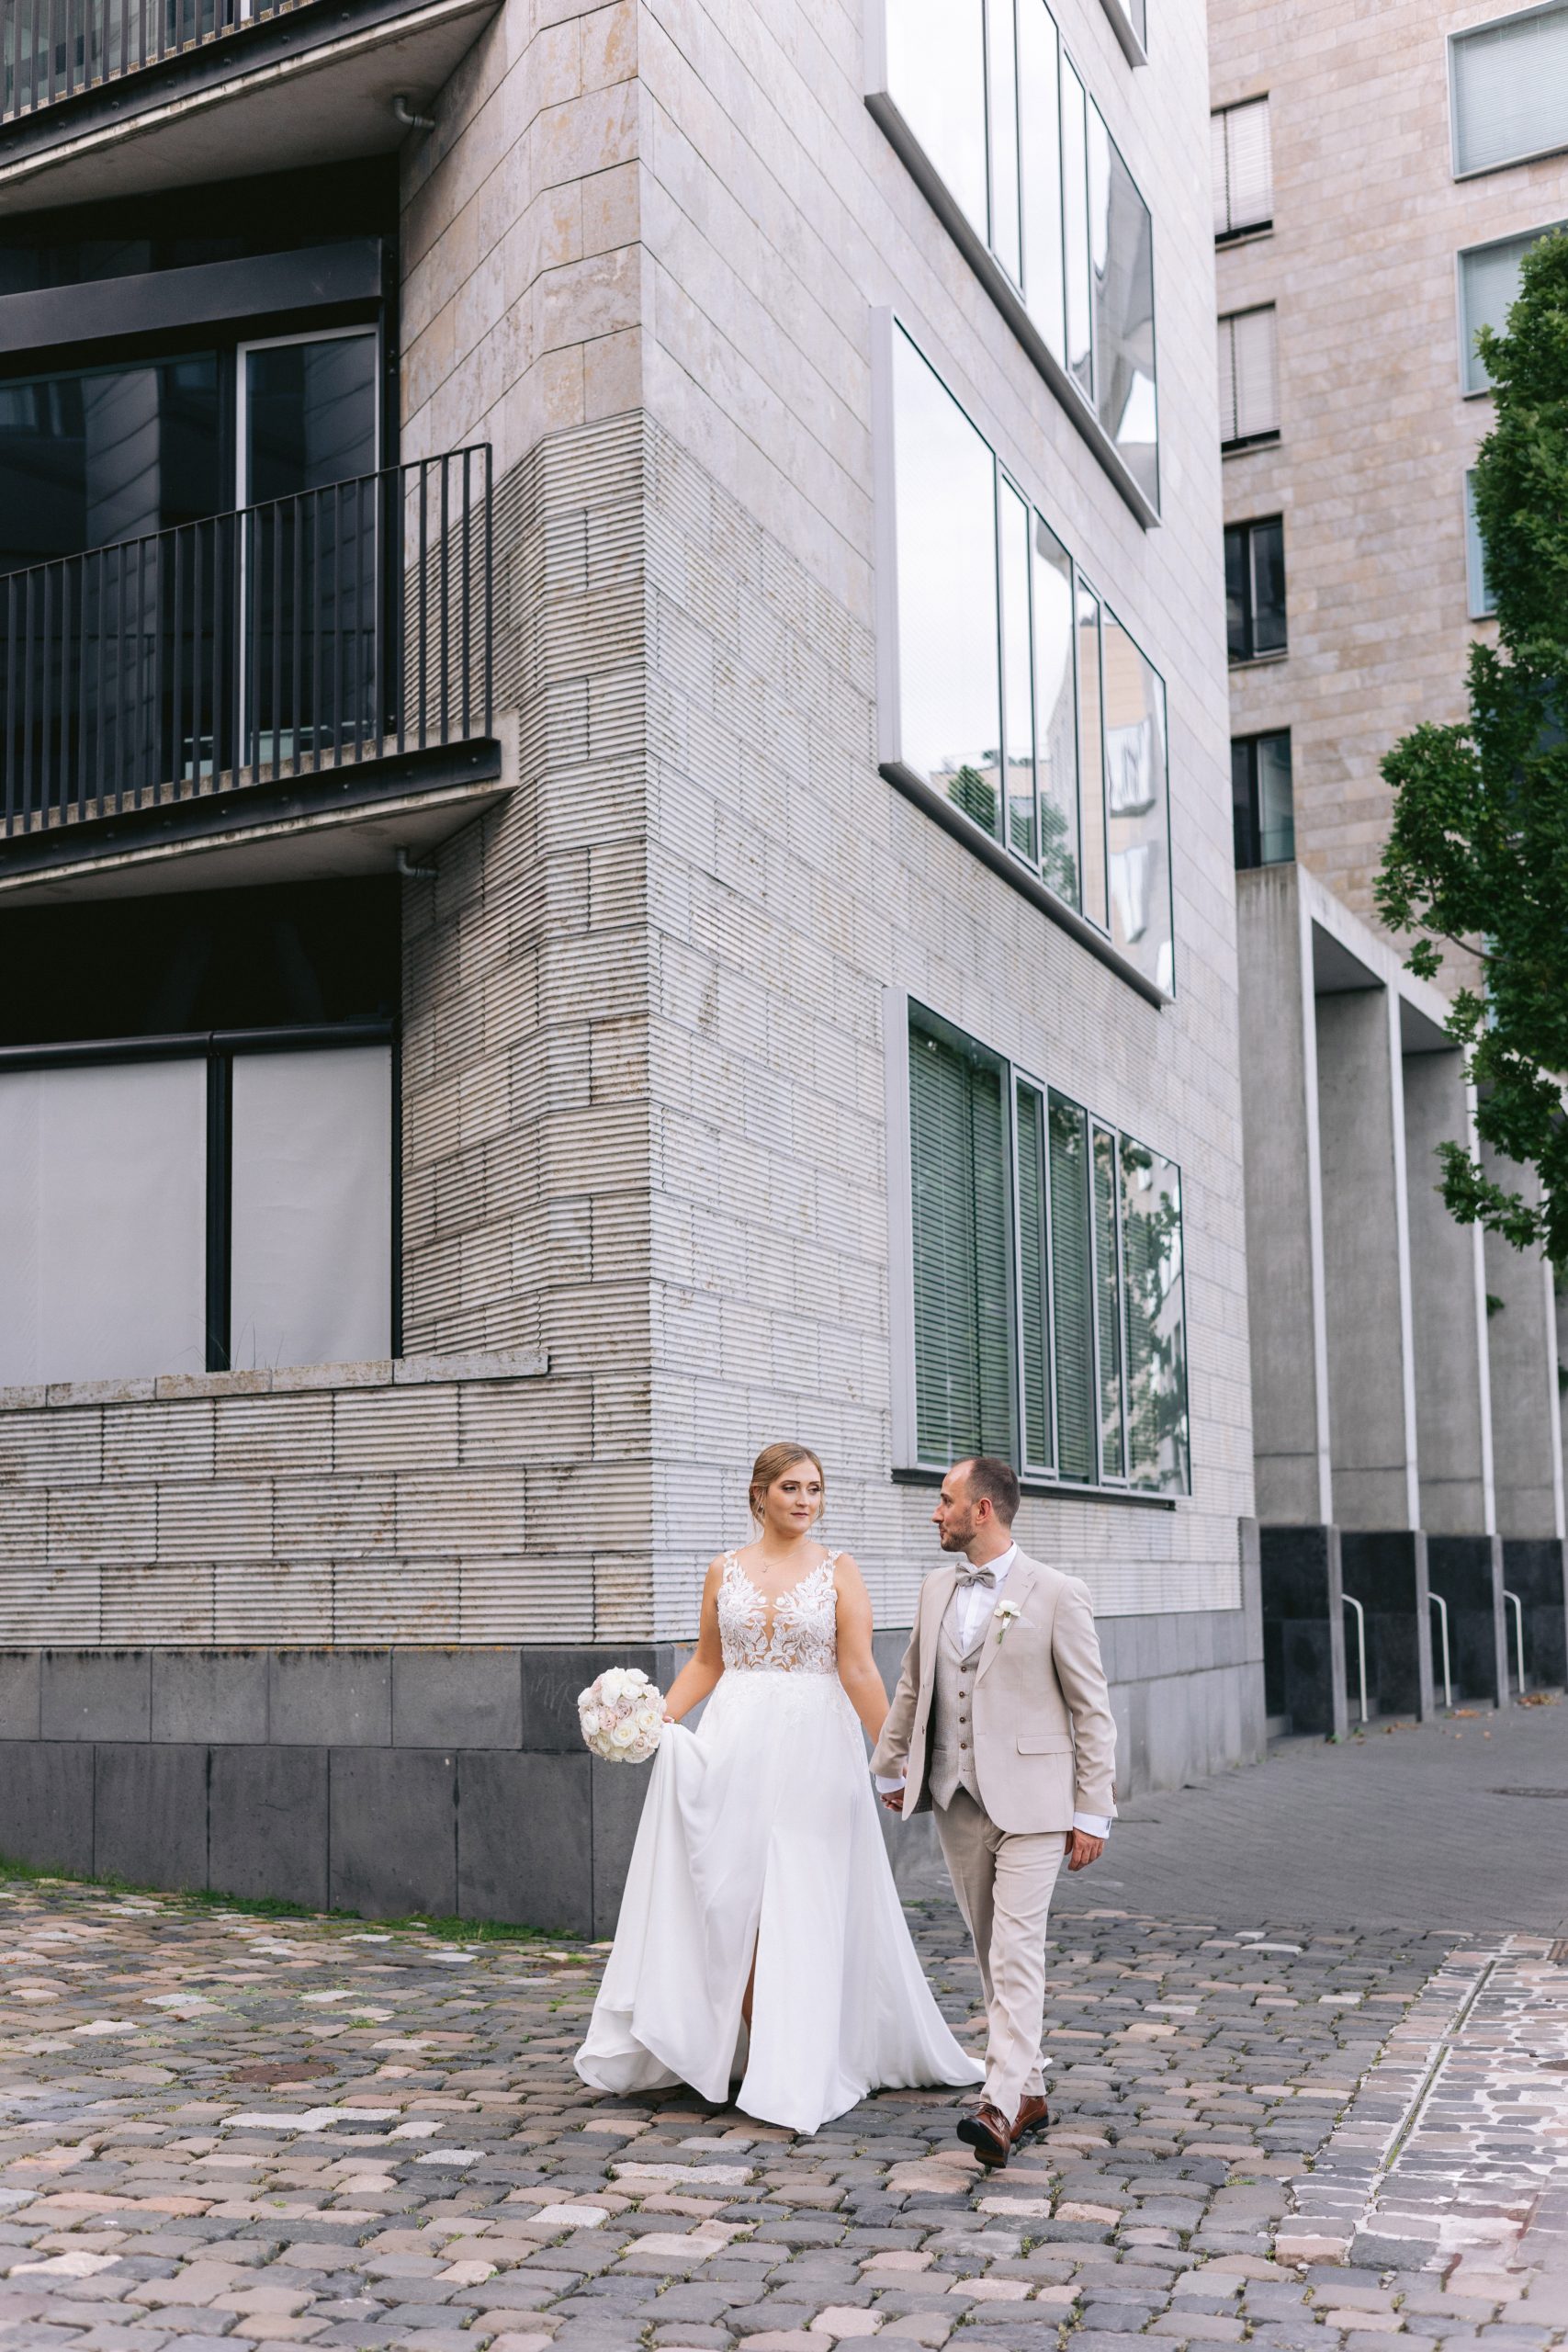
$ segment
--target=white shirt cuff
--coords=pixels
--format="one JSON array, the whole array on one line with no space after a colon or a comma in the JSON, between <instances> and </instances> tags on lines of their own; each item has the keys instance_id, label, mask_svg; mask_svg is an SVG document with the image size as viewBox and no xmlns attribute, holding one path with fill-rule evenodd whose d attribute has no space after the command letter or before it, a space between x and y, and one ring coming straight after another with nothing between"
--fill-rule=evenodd
<instances>
[{"instance_id":1,"label":"white shirt cuff","mask_svg":"<svg viewBox=\"0 0 1568 2352\"><path fill-rule=\"evenodd\" d=\"M891 1794L903 1789L906 1784L906 1775L902 1774L896 1777L889 1777L879 1774L875 1776L875 1783L876 1791L879 1795Z\"/></svg>"},{"instance_id":2,"label":"white shirt cuff","mask_svg":"<svg viewBox=\"0 0 1568 2352\"><path fill-rule=\"evenodd\" d=\"M1111 1826L1111 1817L1091 1815L1075 1811L1072 1826L1075 1830L1102 1840L1108 1838Z\"/></svg>"}]
</instances>

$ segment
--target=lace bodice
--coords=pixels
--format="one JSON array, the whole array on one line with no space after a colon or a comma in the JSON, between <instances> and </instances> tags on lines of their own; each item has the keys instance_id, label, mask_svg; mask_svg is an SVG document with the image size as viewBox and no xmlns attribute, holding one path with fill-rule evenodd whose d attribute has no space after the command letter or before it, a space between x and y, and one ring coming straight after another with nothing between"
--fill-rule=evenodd
<instances>
[{"instance_id":1,"label":"lace bodice","mask_svg":"<svg viewBox=\"0 0 1568 2352\"><path fill-rule=\"evenodd\" d=\"M772 1602L748 1577L734 1553L726 1557L716 1605L725 1668L833 1675L837 1668L835 1565L838 1555L833 1554Z\"/></svg>"}]
</instances>

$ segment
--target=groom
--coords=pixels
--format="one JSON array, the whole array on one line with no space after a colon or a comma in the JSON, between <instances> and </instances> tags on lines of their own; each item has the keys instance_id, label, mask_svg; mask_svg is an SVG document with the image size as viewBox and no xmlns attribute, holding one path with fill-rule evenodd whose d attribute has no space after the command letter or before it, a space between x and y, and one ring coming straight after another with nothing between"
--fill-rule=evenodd
<instances>
[{"instance_id":1,"label":"groom","mask_svg":"<svg viewBox=\"0 0 1568 2352\"><path fill-rule=\"evenodd\" d=\"M1042 2067L1044 1952L1049 1902L1064 1855L1074 1872L1100 1859L1113 1815L1114 1728L1088 1591L1082 1581L1023 1555L1010 1535L1021 1495L1017 1476L1004 1461L985 1455L958 1463L946 1476L933 1518L943 1550L963 1557L925 1578L894 1700L871 1762L884 1804L905 1816L934 1808L939 1840L979 1962L988 2017L987 2071L980 2104L956 2126L986 2166L1002 2166L1020 2142L1049 2121Z\"/></svg>"}]
</instances>

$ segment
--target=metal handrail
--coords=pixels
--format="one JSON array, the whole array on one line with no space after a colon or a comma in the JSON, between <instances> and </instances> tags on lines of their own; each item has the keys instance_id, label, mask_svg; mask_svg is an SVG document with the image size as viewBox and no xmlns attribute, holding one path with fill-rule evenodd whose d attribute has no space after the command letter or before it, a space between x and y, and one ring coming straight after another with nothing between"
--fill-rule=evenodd
<instances>
[{"instance_id":1,"label":"metal handrail","mask_svg":"<svg viewBox=\"0 0 1568 2352\"><path fill-rule=\"evenodd\" d=\"M1525 1664L1522 1601L1519 1596L1505 1588L1503 1597L1514 1611L1518 1691L1522 1699L1525 1691Z\"/></svg>"},{"instance_id":2,"label":"metal handrail","mask_svg":"<svg viewBox=\"0 0 1568 2352\"><path fill-rule=\"evenodd\" d=\"M1441 1647L1445 1709L1451 1713L1453 1704L1450 1665L1450 1628L1449 1607L1443 1596L1429 1589L1429 1602L1440 1611Z\"/></svg>"},{"instance_id":3,"label":"metal handrail","mask_svg":"<svg viewBox=\"0 0 1568 2352\"><path fill-rule=\"evenodd\" d=\"M1345 1607L1355 1611L1357 1619L1360 1721L1364 1726L1370 1721L1365 1634L1365 1611L1360 1602L1348 1594L1342 1594L1342 1600Z\"/></svg>"},{"instance_id":4,"label":"metal handrail","mask_svg":"<svg viewBox=\"0 0 1568 2352\"><path fill-rule=\"evenodd\" d=\"M488 735L492 723L493 602L491 458L479 445L0 576L0 839L249 786Z\"/></svg>"},{"instance_id":5,"label":"metal handrail","mask_svg":"<svg viewBox=\"0 0 1568 2352\"><path fill-rule=\"evenodd\" d=\"M0 124L13 123L59 102L187 52L230 38L256 23L294 10L309 0L0 0Z\"/></svg>"}]
</instances>

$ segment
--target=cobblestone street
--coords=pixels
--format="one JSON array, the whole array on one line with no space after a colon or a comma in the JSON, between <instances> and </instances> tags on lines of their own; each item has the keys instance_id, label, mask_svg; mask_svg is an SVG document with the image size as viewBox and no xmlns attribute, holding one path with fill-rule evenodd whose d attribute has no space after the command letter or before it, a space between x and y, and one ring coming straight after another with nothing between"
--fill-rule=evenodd
<instances>
[{"instance_id":1,"label":"cobblestone street","mask_svg":"<svg viewBox=\"0 0 1568 2352\"><path fill-rule=\"evenodd\" d=\"M1488 1928L1302 1918L1288 1859L1268 1918L1246 1910L1204 1826L1227 1804L1238 1849L1245 1810L1311 1774L1324 1845L1353 1835L1369 1872L1386 1828L1377 1774L1407 1772L1418 1741L1438 1770L1443 1729L1343 1753L1289 1756L1214 1792L1163 1798L1115 1833L1116 1884L1077 1882L1056 1920L1050 1998L1054 2127L999 2177L982 2177L953 2136L955 2102L925 2093L882 2095L807 2141L675 2095L646 2103L592 2098L570 2071L602 1950L292 1917L20 1879L0 1887L0 1962L6 1972L0 2315L10 2345L118 2352L279 2341L367 2348L411 2341L429 2352L629 2352L634 2346L802 2352L865 2335L971 2352L1049 2352L1080 2331L1088 2352L1128 2352L1134 2337L1206 2347L1248 2339L1275 2352L1369 2352L1388 2335L1526 2352L1568 2340L1568 1951L1500 1917ZM976 1973L951 1905L912 1911L922 1954L951 2019L972 2033ZM1186 1860L1193 1903L1152 1917L1133 1909L1143 1853L1167 1871ZM1568 1706L1529 1726L1534 1772L1568 1789ZM1562 1831L1515 1856L1519 1889L1563 1873Z\"/></svg>"}]
</instances>

